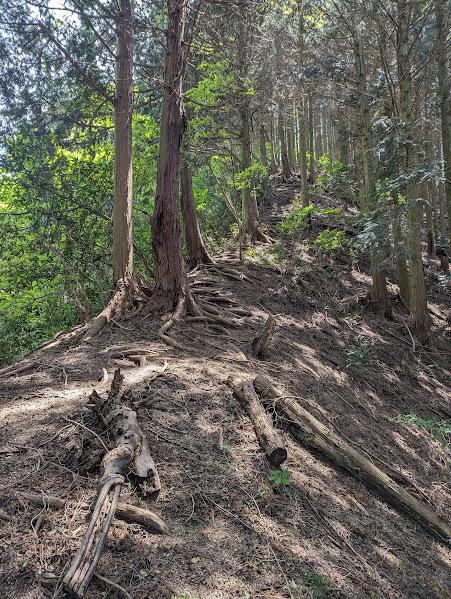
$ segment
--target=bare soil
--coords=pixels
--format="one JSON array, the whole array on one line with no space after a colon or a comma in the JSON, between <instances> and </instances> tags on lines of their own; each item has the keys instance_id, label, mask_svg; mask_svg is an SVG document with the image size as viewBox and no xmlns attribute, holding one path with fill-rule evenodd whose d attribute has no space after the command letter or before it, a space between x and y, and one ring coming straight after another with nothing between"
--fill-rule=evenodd
<instances>
[{"instance_id":1,"label":"bare soil","mask_svg":"<svg viewBox=\"0 0 451 599\"><path fill-rule=\"evenodd\" d=\"M130 478L121 499L158 511L171 531L163 536L116 519L96 572L123 587L134 599L221 599L344 598L442 599L451 597L451 551L414 520L386 503L376 492L291 437L289 423L277 421L288 450L289 485L276 485L270 478L272 469L259 447L251 422L225 382L230 374L263 374L334 430L449 523L451 511L450 450L422 427L394 422L396 416L413 413L426 420L450 420L450 291L440 276L438 260L424 259L433 326L433 349L420 348L411 340L406 315L391 283L392 321L376 315L367 301L370 284L367 255L353 256L346 247L324 254L314 249L313 240L329 223L314 217L310 228L297 236L281 237L276 225L299 189L298 181L276 184L274 197L262 210L262 218L276 244L248 247L241 265L235 246L215 258L248 277L238 281L220 270L199 269L191 285L201 302L212 296L234 300L248 315L241 314L235 328L181 321L168 331L189 353L166 346L156 333L169 314L155 314L111 323L88 345L66 335L60 336L58 345L34 351L16 365L31 367L15 374L0 370L0 566L1 597L31 599L64 596L56 578L66 571L81 541L90 513L82 503L93 499L101 457L112 442L86 404L93 387L103 393L107 387L99 382L105 367L110 376L120 367L133 391L138 417L148 437L164 488L155 502ZM250 347L269 313L276 317L276 332L264 360L257 360ZM24 490L66 498L66 507L59 510L36 507L16 494ZM121 597L120 591L93 577L86 597ZM130 350L146 355L146 365L110 356ZM324 208L340 205L330 197L316 196L313 203ZM214 301L223 316L231 318L230 305ZM349 221L332 225L345 228L352 235ZM168 366L161 376L150 381L167 361ZM355 211L350 204L342 212L352 217Z\"/></svg>"}]
</instances>

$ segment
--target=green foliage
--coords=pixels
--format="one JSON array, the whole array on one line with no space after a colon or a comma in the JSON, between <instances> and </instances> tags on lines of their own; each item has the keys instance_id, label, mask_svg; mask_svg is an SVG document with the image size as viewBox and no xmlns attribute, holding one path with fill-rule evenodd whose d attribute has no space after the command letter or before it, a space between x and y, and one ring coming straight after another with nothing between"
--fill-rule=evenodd
<instances>
[{"instance_id":1,"label":"green foliage","mask_svg":"<svg viewBox=\"0 0 451 599\"><path fill-rule=\"evenodd\" d=\"M436 418L427 420L420 417L411 411L408 415L399 415L390 420L406 425L412 425L423 428L424 430L428 431L430 439L438 441L443 447L451 447L451 420L447 420L437 421Z\"/></svg>"},{"instance_id":2,"label":"green foliage","mask_svg":"<svg viewBox=\"0 0 451 599\"><path fill-rule=\"evenodd\" d=\"M345 231L335 229L331 229L327 228L318 235L314 241L314 245L320 252L325 253L330 253L345 247L347 243Z\"/></svg>"},{"instance_id":3,"label":"green foliage","mask_svg":"<svg viewBox=\"0 0 451 599\"><path fill-rule=\"evenodd\" d=\"M315 187L321 191L330 192L335 195L344 194L349 190L348 176L349 176L347 167L337 160L331 160L328 153L326 153L318 159L317 165L318 165L319 174L315 183Z\"/></svg>"},{"instance_id":4,"label":"green foliage","mask_svg":"<svg viewBox=\"0 0 451 599\"><path fill-rule=\"evenodd\" d=\"M373 348L363 335L358 336L359 345L352 345L347 351L347 367L351 367L362 368L362 369L371 367L373 360Z\"/></svg>"},{"instance_id":5,"label":"green foliage","mask_svg":"<svg viewBox=\"0 0 451 599\"><path fill-rule=\"evenodd\" d=\"M292 235L301 233L310 226L312 217L316 210L314 206L302 207L297 201L290 212L283 217L283 221L278 226L280 232L287 235Z\"/></svg>"},{"instance_id":6,"label":"green foliage","mask_svg":"<svg viewBox=\"0 0 451 599\"><path fill-rule=\"evenodd\" d=\"M290 485L290 476L292 473L288 468L280 470L271 471L271 475L268 480L272 481L277 486L286 486Z\"/></svg>"},{"instance_id":7,"label":"green foliage","mask_svg":"<svg viewBox=\"0 0 451 599\"><path fill-rule=\"evenodd\" d=\"M330 579L326 576L321 575L314 572L304 573L303 580L297 579L295 588L285 590L289 590L292 597L296 597L303 598L307 596L313 599L321 599L328 596L328 592L332 586Z\"/></svg>"},{"instance_id":8,"label":"green foliage","mask_svg":"<svg viewBox=\"0 0 451 599\"><path fill-rule=\"evenodd\" d=\"M263 196L268 193L270 187L267 169L257 162L254 162L251 166L235 175L235 184L237 190L241 190L251 188L251 192L254 197Z\"/></svg>"}]
</instances>

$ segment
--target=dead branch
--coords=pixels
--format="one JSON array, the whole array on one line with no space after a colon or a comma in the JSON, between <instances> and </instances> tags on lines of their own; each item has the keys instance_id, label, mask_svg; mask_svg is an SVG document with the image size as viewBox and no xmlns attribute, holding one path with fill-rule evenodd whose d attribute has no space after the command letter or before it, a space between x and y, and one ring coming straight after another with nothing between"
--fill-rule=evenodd
<instances>
[{"instance_id":1,"label":"dead branch","mask_svg":"<svg viewBox=\"0 0 451 599\"><path fill-rule=\"evenodd\" d=\"M262 406L252 384L252 380L245 380L230 376L227 381L234 392L243 403L253 423L257 438L270 463L277 467L287 459L287 452L283 441L280 435L274 428L270 417Z\"/></svg>"},{"instance_id":2,"label":"dead branch","mask_svg":"<svg viewBox=\"0 0 451 599\"><path fill-rule=\"evenodd\" d=\"M145 508L135 506L119 501L116 508L115 518L132 523L137 523L160 533L168 533L168 528L165 522L154 512ZM60 509L65 506L66 501L60 498L43 494L32 493L24 492L17 492L17 495L37 505L45 508ZM82 502L80 507L86 509L89 507L88 502Z\"/></svg>"},{"instance_id":3,"label":"dead branch","mask_svg":"<svg viewBox=\"0 0 451 599\"><path fill-rule=\"evenodd\" d=\"M103 422L113 432L116 442L116 447L105 455L102 461L101 476L98 486L96 502L89 525L77 554L64 578L63 583L68 591L79 597L83 596L99 560L112 520L117 509L120 490L124 481L124 477L129 468L132 468L136 475L143 478L151 477L151 483L154 493L158 493L161 487L159 477L148 446L147 440L138 424L135 412L121 401L123 394L120 389L124 380L119 368L115 373L107 398L103 398L94 390L91 397Z\"/></svg>"},{"instance_id":4,"label":"dead branch","mask_svg":"<svg viewBox=\"0 0 451 599\"><path fill-rule=\"evenodd\" d=\"M95 573L94 576L106 584L117 590L121 593L127 598L125 599L132 599L131 595L122 587L116 583L100 575Z\"/></svg>"},{"instance_id":5,"label":"dead branch","mask_svg":"<svg viewBox=\"0 0 451 599\"><path fill-rule=\"evenodd\" d=\"M254 386L257 392L261 395L263 403L272 405L300 429L301 434L297 434L304 444L314 447L358 478L363 480L378 490L393 504L419 521L443 541L447 544L451 544L451 527L377 467L332 430L325 426L290 397L285 396L265 378L259 376L254 379Z\"/></svg>"}]
</instances>

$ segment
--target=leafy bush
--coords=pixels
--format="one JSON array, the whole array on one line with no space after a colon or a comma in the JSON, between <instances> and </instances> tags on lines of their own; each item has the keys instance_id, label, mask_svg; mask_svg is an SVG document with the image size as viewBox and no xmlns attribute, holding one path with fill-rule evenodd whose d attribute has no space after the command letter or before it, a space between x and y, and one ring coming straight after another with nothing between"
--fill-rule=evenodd
<instances>
[{"instance_id":1,"label":"leafy bush","mask_svg":"<svg viewBox=\"0 0 451 599\"><path fill-rule=\"evenodd\" d=\"M373 348L363 335L358 336L359 345L352 345L347 351L347 367L366 368L371 367L373 360L372 356L373 354Z\"/></svg>"},{"instance_id":2,"label":"leafy bush","mask_svg":"<svg viewBox=\"0 0 451 599\"><path fill-rule=\"evenodd\" d=\"M420 417L411 411L408 415L399 415L392 419L392 421L407 425L413 425L424 429L429 432L430 439L438 441L443 447L451 447L451 420L447 420L437 421L436 418L427 420Z\"/></svg>"},{"instance_id":3,"label":"leafy bush","mask_svg":"<svg viewBox=\"0 0 451 599\"><path fill-rule=\"evenodd\" d=\"M316 208L312 206L303 207L296 202L295 206L293 208L288 214L284 216L283 221L277 226L282 234L292 235L301 233L310 226L312 215L316 212Z\"/></svg>"},{"instance_id":4,"label":"leafy bush","mask_svg":"<svg viewBox=\"0 0 451 599\"><path fill-rule=\"evenodd\" d=\"M288 468L280 470L272 471L269 480L274 482L274 484L278 486L280 485L287 486L291 484L289 478L292 473Z\"/></svg>"},{"instance_id":5,"label":"leafy bush","mask_svg":"<svg viewBox=\"0 0 451 599\"><path fill-rule=\"evenodd\" d=\"M335 195L347 193L349 189L348 176L348 171L347 167L337 160L331 160L329 154L325 154L318 159L318 169L320 173L317 178L315 184L315 188L327 192L333 192Z\"/></svg>"},{"instance_id":6,"label":"leafy bush","mask_svg":"<svg viewBox=\"0 0 451 599\"><path fill-rule=\"evenodd\" d=\"M326 253L333 252L346 246L347 242L345 235L345 231L341 231L336 229L331 229L327 228L318 235L314 242L315 247L321 252Z\"/></svg>"}]
</instances>

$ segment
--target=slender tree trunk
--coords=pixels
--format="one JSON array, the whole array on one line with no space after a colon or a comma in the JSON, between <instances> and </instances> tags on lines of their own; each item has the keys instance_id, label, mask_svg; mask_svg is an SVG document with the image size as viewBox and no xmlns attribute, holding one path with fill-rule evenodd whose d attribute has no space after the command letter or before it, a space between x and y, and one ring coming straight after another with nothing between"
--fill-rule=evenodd
<instances>
[{"instance_id":1,"label":"slender tree trunk","mask_svg":"<svg viewBox=\"0 0 451 599\"><path fill-rule=\"evenodd\" d=\"M156 280L154 296L157 303L175 306L180 298L186 297L191 300L182 252L178 186L179 178L180 148L186 124L182 95L182 80L185 66L184 61L183 43L186 6L185 0L167 0L168 11L167 42L160 135L160 145L157 175L157 185L155 199L155 206L152 221L152 246L156 270Z\"/></svg>"},{"instance_id":2,"label":"slender tree trunk","mask_svg":"<svg viewBox=\"0 0 451 599\"><path fill-rule=\"evenodd\" d=\"M437 58L438 92L440 108L443 161L445 181L444 186L445 200L448 219L448 226L449 244L451 247L451 75L449 69L449 44L447 44L447 40L449 32L449 11L446 0L436 0L437 38Z\"/></svg>"},{"instance_id":3,"label":"slender tree trunk","mask_svg":"<svg viewBox=\"0 0 451 599\"><path fill-rule=\"evenodd\" d=\"M420 230L420 213L417 198L417 185L409 180L405 187L407 230L407 247L409 251L409 278L410 322L413 332L422 344L426 343L429 339L430 321L427 306L426 293L423 269ZM400 113L401 121L407 124L407 128L412 127L414 116L414 94L411 68L409 62L409 49L411 20L411 12L407 4L407 0L400 0L398 4L397 37L399 41L397 52L397 60L398 78L400 90ZM405 144L404 166L409 169L415 166L415 159L409 144ZM408 141L412 141L413 133L408 132Z\"/></svg>"},{"instance_id":4,"label":"slender tree trunk","mask_svg":"<svg viewBox=\"0 0 451 599\"><path fill-rule=\"evenodd\" d=\"M134 267L132 213L133 188L132 150L133 79L133 34L134 4L133 0L120 0L120 11L117 22L116 91L114 101L114 185L113 208L113 274L114 284L121 280L129 284L135 282L136 276Z\"/></svg>"},{"instance_id":5,"label":"slender tree trunk","mask_svg":"<svg viewBox=\"0 0 451 599\"><path fill-rule=\"evenodd\" d=\"M430 256L435 258L436 254L436 234L434 224L433 206L430 182L423 182L423 196L425 200L424 206L425 204L426 229L428 253Z\"/></svg>"},{"instance_id":6,"label":"slender tree trunk","mask_svg":"<svg viewBox=\"0 0 451 599\"><path fill-rule=\"evenodd\" d=\"M310 170L310 177L312 184L315 184L317 176L316 173L315 143L314 126L314 114L313 101L312 97L309 97L308 103L309 115L308 113L309 129L309 142L310 162L309 166Z\"/></svg>"},{"instance_id":7,"label":"slender tree trunk","mask_svg":"<svg viewBox=\"0 0 451 599\"><path fill-rule=\"evenodd\" d=\"M299 108L298 117L299 125L299 163L301 179L301 194L302 206L305 207L309 206L308 172L307 169L307 150L308 128L308 123L305 105L305 98L301 95L299 102Z\"/></svg>"},{"instance_id":8,"label":"slender tree trunk","mask_svg":"<svg viewBox=\"0 0 451 599\"><path fill-rule=\"evenodd\" d=\"M316 119L316 128L315 126L316 135L315 146L317 159L324 155L323 142L323 137L324 129L323 131L324 124L323 119L321 113L319 113Z\"/></svg>"},{"instance_id":9,"label":"slender tree trunk","mask_svg":"<svg viewBox=\"0 0 451 599\"><path fill-rule=\"evenodd\" d=\"M376 190L375 169L371 152L372 148L371 143L371 123L367 91L365 57L364 52L363 41L359 31L356 31L356 39L358 40L355 50L357 66L359 99L360 131L364 177L364 188L362 196L363 212L369 212L374 209L376 202ZM378 311L388 316L391 312L388 300L388 295L384 270L382 265L383 261L383 257L379 255L373 247L370 251L371 266L373 283L372 292L372 299L375 303Z\"/></svg>"},{"instance_id":10,"label":"slender tree trunk","mask_svg":"<svg viewBox=\"0 0 451 599\"><path fill-rule=\"evenodd\" d=\"M266 148L266 137L264 124L263 123L260 125L259 134L260 157L260 161L262 165L266 168L268 167L267 153Z\"/></svg>"},{"instance_id":11,"label":"slender tree trunk","mask_svg":"<svg viewBox=\"0 0 451 599\"><path fill-rule=\"evenodd\" d=\"M192 174L189 162L190 150L189 137L186 130L182 143L180 162L180 202L184 228L185 236L186 249L188 257L188 269L192 269L199 264L211 264L213 262L205 247L200 230L198 221L192 182Z\"/></svg>"},{"instance_id":12,"label":"slender tree trunk","mask_svg":"<svg viewBox=\"0 0 451 599\"><path fill-rule=\"evenodd\" d=\"M280 142L281 150L281 155L283 178L287 181L292 175L290 167L288 158L286 142L285 138L283 105L282 101L279 105L278 126L278 130Z\"/></svg>"},{"instance_id":13,"label":"slender tree trunk","mask_svg":"<svg viewBox=\"0 0 451 599\"><path fill-rule=\"evenodd\" d=\"M271 151L270 155L271 163L271 173L275 174L276 173L278 169L278 165L276 157L275 145L274 122L273 118L271 118L270 127L270 141Z\"/></svg>"},{"instance_id":14,"label":"slender tree trunk","mask_svg":"<svg viewBox=\"0 0 451 599\"><path fill-rule=\"evenodd\" d=\"M253 241L256 237L258 225L258 213L256 204L256 200L252 192L253 191L250 179L248 183L242 190L242 228L244 235L249 235ZM252 166L251 140L250 131L250 115L249 102L245 99L240 107L241 129L240 133L241 149L241 170L244 171Z\"/></svg>"}]
</instances>

